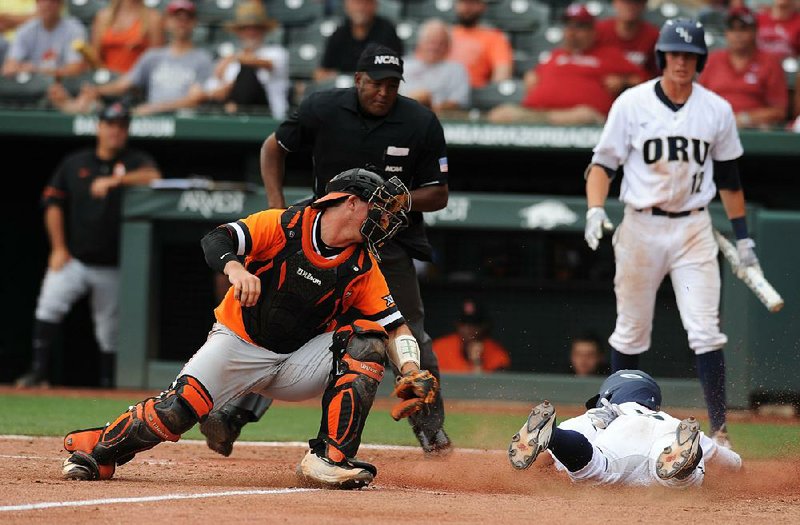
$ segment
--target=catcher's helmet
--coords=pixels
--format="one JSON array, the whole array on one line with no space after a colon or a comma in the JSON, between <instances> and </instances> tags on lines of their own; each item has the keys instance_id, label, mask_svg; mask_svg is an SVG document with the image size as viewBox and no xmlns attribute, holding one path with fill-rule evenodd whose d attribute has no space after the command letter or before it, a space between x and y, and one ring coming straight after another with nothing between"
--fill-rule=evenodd
<instances>
[{"instance_id":1,"label":"catcher's helmet","mask_svg":"<svg viewBox=\"0 0 800 525\"><path fill-rule=\"evenodd\" d=\"M368 249L380 261L377 250L399 230L408 225L407 214L410 210L411 200L409 191L399 178L392 177L386 181L374 172L360 168L354 168L340 173L333 177L326 186L326 195L314 201L312 206L319 208L329 206L348 195L354 195L369 203L369 210L367 218L361 226L361 232Z\"/></svg>"},{"instance_id":2,"label":"catcher's helmet","mask_svg":"<svg viewBox=\"0 0 800 525\"><path fill-rule=\"evenodd\" d=\"M665 52L686 52L698 55L696 70L700 74L705 64L708 52L705 39L705 32L702 24L695 20L682 18L669 20L664 23L660 31L659 37L655 46L656 62L660 70L664 69L666 65Z\"/></svg>"},{"instance_id":3,"label":"catcher's helmet","mask_svg":"<svg viewBox=\"0 0 800 525\"><path fill-rule=\"evenodd\" d=\"M588 400L585 405L587 409L601 407L600 399L605 397L610 403L618 404L629 402L635 402L653 410L659 410L662 399L660 387L651 376L641 370L620 370L608 377L601 386L599 393Z\"/></svg>"}]
</instances>

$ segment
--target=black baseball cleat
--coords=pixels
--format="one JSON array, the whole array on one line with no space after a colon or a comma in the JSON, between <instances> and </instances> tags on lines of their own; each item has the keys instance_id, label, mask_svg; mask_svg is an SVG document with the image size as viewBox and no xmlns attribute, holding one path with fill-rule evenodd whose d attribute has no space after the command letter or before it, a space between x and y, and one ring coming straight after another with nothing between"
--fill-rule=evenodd
<instances>
[{"instance_id":1,"label":"black baseball cleat","mask_svg":"<svg viewBox=\"0 0 800 525\"><path fill-rule=\"evenodd\" d=\"M534 408L523 426L518 433L514 435L508 450L509 459L513 468L520 470L528 469L539 454L548 447L552 434L553 427L556 421L555 414L555 409L549 401L546 400Z\"/></svg>"},{"instance_id":2,"label":"black baseball cleat","mask_svg":"<svg viewBox=\"0 0 800 525\"><path fill-rule=\"evenodd\" d=\"M700 439L701 435L698 422L693 416L681 421L675 431L675 441L664 449L659 456L656 463L656 472L659 478L665 480L674 479L686 479L695 469L702 458L702 450L700 446Z\"/></svg>"},{"instance_id":3,"label":"black baseball cleat","mask_svg":"<svg viewBox=\"0 0 800 525\"><path fill-rule=\"evenodd\" d=\"M431 433L418 428L414 428L413 430L423 450L425 457L432 458L438 458L445 457L451 454L453 450L452 442L443 428Z\"/></svg>"},{"instance_id":4,"label":"black baseball cleat","mask_svg":"<svg viewBox=\"0 0 800 525\"><path fill-rule=\"evenodd\" d=\"M200 425L201 432L206 438L207 446L212 450L226 457L231 455L234 443L237 440L244 425L251 421L251 413L238 407L225 405L221 410L212 410Z\"/></svg>"}]
</instances>

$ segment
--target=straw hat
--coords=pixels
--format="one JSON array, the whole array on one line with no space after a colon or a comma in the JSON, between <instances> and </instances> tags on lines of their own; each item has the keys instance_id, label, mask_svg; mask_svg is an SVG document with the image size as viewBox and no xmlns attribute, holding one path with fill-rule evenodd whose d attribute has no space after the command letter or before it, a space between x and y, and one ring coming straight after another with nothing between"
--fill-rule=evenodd
<instances>
[{"instance_id":1,"label":"straw hat","mask_svg":"<svg viewBox=\"0 0 800 525\"><path fill-rule=\"evenodd\" d=\"M234 31L244 27L260 27L267 31L274 29L279 23L275 20L268 17L265 9L260 1L247 1L237 5L235 13L234 19L225 24L226 29Z\"/></svg>"}]
</instances>

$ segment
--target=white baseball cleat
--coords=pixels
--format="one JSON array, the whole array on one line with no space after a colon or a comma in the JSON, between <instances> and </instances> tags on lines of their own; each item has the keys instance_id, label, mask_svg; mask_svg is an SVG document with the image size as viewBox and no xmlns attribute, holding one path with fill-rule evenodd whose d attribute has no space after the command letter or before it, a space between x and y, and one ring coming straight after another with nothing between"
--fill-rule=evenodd
<instances>
[{"instance_id":1,"label":"white baseball cleat","mask_svg":"<svg viewBox=\"0 0 800 525\"><path fill-rule=\"evenodd\" d=\"M320 457L309 450L297 467L297 474L302 484L308 486L335 489L360 489L368 486L372 481L377 473L377 469L369 463L347 459L337 464L328 458Z\"/></svg>"},{"instance_id":2,"label":"white baseball cleat","mask_svg":"<svg viewBox=\"0 0 800 525\"><path fill-rule=\"evenodd\" d=\"M699 424L693 416L681 421L675 431L675 441L664 449L658 457L656 464L656 472L659 478L666 480L674 478L679 479L684 479L696 468L702 457L702 449L700 449L700 431Z\"/></svg>"},{"instance_id":3,"label":"white baseball cleat","mask_svg":"<svg viewBox=\"0 0 800 525\"><path fill-rule=\"evenodd\" d=\"M549 401L545 401L533 408L525 424L513 438L508 450L508 454L512 467L521 470L529 468L539 454L548 447L552 434L553 427L555 423L555 409Z\"/></svg>"}]
</instances>

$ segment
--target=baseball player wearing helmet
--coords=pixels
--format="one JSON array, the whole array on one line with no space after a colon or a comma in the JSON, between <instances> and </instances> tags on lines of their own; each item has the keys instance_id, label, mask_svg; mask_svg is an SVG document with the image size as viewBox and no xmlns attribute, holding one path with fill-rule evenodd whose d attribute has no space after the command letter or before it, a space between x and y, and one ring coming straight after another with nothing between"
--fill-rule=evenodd
<instances>
[{"instance_id":1,"label":"baseball player wearing helmet","mask_svg":"<svg viewBox=\"0 0 800 525\"><path fill-rule=\"evenodd\" d=\"M555 460L556 469L566 471L572 481L596 484L618 484L639 486L660 485L672 488L682 488L701 485L705 475L705 464L712 463L731 470L739 470L743 464L740 456L728 448L720 446L700 431L698 422L692 417L679 420L660 410L661 398L660 386L649 375L639 370L621 370L607 377L598 394L586 402L587 412L556 425L555 408L547 401L536 406L521 429L512 439L508 453L512 466L517 469L527 469L542 451L547 450Z\"/></svg>"},{"instance_id":2,"label":"baseball player wearing helmet","mask_svg":"<svg viewBox=\"0 0 800 525\"><path fill-rule=\"evenodd\" d=\"M375 258L376 250L405 224L411 200L407 189L396 177L384 182L377 174L354 168L332 178L327 193L309 205L264 211L219 227L205 236L202 243L208 265L226 274L232 286L215 311L216 320L204 345L186 364L173 384L159 395L136 404L105 427L72 431L65 438L65 449L73 454L63 462L63 475L69 479L97 480L111 478L117 466L164 441L176 441L197 422L203 421L214 406L253 391L274 399L299 402L322 394L321 428L296 470L302 483L344 489L367 487L377 472L373 465L355 460L363 428L383 373L386 356L403 374L394 391L401 400L391 411L395 419L406 417L431 402L438 385L431 373L419 370L419 348L392 298Z\"/></svg>"},{"instance_id":3,"label":"baseball player wearing helmet","mask_svg":"<svg viewBox=\"0 0 800 525\"><path fill-rule=\"evenodd\" d=\"M587 213L584 239L593 251L606 231L612 228L604 209L611 181L624 165L620 199L625 204L624 219L612 238L616 262L615 290L617 301L616 327L610 338L612 371L638 368L639 355L649 349L656 293L666 274L670 276L689 345L696 355L698 374L705 394L712 432L719 443L729 445L726 428L725 369L722 347L728 340L719 327L720 274L708 205L718 192L737 238L737 248L743 265L759 267L753 240L749 237L745 215L745 201L736 162L743 152L731 106L720 97L694 82L695 75L703 69L707 54L703 25L691 19L669 20L662 26L655 53L662 76L625 91L614 103L586 174Z\"/></svg>"}]
</instances>

